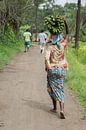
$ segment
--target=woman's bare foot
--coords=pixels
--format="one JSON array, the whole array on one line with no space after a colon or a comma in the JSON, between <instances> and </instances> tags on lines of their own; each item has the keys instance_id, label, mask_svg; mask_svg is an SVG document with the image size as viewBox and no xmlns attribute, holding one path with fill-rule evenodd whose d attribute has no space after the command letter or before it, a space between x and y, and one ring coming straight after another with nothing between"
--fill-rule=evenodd
<instances>
[{"instance_id":1,"label":"woman's bare foot","mask_svg":"<svg viewBox=\"0 0 86 130\"><path fill-rule=\"evenodd\" d=\"M56 109L50 109L51 112L56 113L57 113Z\"/></svg>"},{"instance_id":2,"label":"woman's bare foot","mask_svg":"<svg viewBox=\"0 0 86 130\"><path fill-rule=\"evenodd\" d=\"M60 119L65 119L64 113L62 112L60 112Z\"/></svg>"}]
</instances>

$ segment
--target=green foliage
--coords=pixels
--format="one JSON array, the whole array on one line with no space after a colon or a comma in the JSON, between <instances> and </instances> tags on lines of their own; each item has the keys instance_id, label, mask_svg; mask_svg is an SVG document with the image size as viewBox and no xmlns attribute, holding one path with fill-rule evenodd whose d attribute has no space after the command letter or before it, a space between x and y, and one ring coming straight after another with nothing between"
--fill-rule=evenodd
<instances>
[{"instance_id":1,"label":"green foliage","mask_svg":"<svg viewBox=\"0 0 86 130\"><path fill-rule=\"evenodd\" d=\"M86 65L81 64L78 59L76 55L77 55L76 52L76 50L69 48L68 55L67 53L67 57L69 64L69 69L67 75L67 83L68 87L70 87L74 93L78 98L80 102L81 105L86 108Z\"/></svg>"},{"instance_id":2,"label":"green foliage","mask_svg":"<svg viewBox=\"0 0 86 130\"><path fill-rule=\"evenodd\" d=\"M79 45L78 54L78 58L80 62L86 64L86 42L80 42Z\"/></svg>"},{"instance_id":3,"label":"green foliage","mask_svg":"<svg viewBox=\"0 0 86 130\"><path fill-rule=\"evenodd\" d=\"M0 40L2 44L10 44L13 43L11 44L15 43L16 39L16 37L13 31L12 32L12 27L8 24L3 35L1 35Z\"/></svg>"},{"instance_id":4,"label":"green foliage","mask_svg":"<svg viewBox=\"0 0 86 130\"><path fill-rule=\"evenodd\" d=\"M30 29L31 28L30 25L27 24L20 27L20 32L24 32L23 33L27 30L25 29Z\"/></svg>"},{"instance_id":5,"label":"green foliage","mask_svg":"<svg viewBox=\"0 0 86 130\"><path fill-rule=\"evenodd\" d=\"M85 7L81 7L81 29L80 32L81 30L80 35L80 40L85 42L86 40L86 5Z\"/></svg>"},{"instance_id":6,"label":"green foliage","mask_svg":"<svg viewBox=\"0 0 86 130\"><path fill-rule=\"evenodd\" d=\"M75 31L76 19L76 13L77 7L75 3L66 3L64 7L64 13L66 17L69 28L70 35L74 36L75 35Z\"/></svg>"},{"instance_id":7,"label":"green foliage","mask_svg":"<svg viewBox=\"0 0 86 130\"><path fill-rule=\"evenodd\" d=\"M81 25L80 36L80 40L84 42L86 41L86 22L83 26L83 24Z\"/></svg>"},{"instance_id":8,"label":"green foliage","mask_svg":"<svg viewBox=\"0 0 86 130\"><path fill-rule=\"evenodd\" d=\"M9 63L11 58L13 58L13 56L17 55L15 54L21 51L23 47L22 40L22 38L20 37L16 38L16 37L13 31L12 32L12 28L8 25L7 30L6 30L4 35L3 35L2 39L0 39L1 40L0 43L0 68L1 70L4 66L5 65Z\"/></svg>"}]
</instances>

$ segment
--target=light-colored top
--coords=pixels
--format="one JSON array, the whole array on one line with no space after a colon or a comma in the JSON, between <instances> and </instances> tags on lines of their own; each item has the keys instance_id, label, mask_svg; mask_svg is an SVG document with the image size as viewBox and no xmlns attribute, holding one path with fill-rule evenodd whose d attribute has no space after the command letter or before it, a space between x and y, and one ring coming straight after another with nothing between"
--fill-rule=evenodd
<instances>
[{"instance_id":1,"label":"light-colored top","mask_svg":"<svg viewBox=\"0 0 86 130\"><path fill-rule=\"evenodd\" d=\"M23 34L25 41L26 42L30 41L31 33L30 32L26 32Z\"/></svg>"},{"instance_id":2,"label":"light-colored top","mask_svg":"<svg viewBox=\"0 0 86 130\"><path fill-rule=\"evenodd\" d=\"M38 38L39 42L42 43L46 43L46 41L47 35L43 32L44 33L39 33Z\"/></svg>"},{"instance_id":3,"label":"light-colored top","mask_svg":"<svg viewBox=\"0 0 86 130\"><path fill-rule=\"evenodd\" d=\"M45 64L47 69L49 66L54 67L64 67L65 64L67 64L67 62L64 56L64 50L63 46L62 49L58 49L57 45L48 45L46 49L45 58Z\"/></svg>"}]
</instances>

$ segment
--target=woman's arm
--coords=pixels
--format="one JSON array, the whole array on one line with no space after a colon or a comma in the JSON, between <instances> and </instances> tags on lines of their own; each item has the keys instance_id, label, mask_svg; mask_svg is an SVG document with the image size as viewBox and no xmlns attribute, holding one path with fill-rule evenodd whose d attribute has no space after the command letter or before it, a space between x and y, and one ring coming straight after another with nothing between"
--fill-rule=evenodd
<instances>
[{"instance_id":1,"label":"woman's arm","mask_svg":"<svg viewBox=\"0 0 86 130\"><path fill-rule=\"evenodd\" d=\"M45 53L45 70L51 69L50 58L50 54L51 50L50 46L48 46Z\"/></svg>"}]
</instances>

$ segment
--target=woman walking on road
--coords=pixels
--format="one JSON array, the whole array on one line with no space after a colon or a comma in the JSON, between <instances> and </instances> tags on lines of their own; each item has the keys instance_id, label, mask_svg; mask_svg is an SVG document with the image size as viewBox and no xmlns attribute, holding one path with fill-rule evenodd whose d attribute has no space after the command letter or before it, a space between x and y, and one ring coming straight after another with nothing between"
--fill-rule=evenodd
<instances>
[{"instance_id":1,"label":"woman walking on road","mask_svg":"<svg viewBox=\"0 0 86 130\"><path fill-rule=\"evenodd\" d=\"M60 107L60 117L61 119L65 119L64 110L64 82L66 74L66 70L68 66L66 65L68 65L64 57L64 48L62 44L61 46L61 42L60 40L62 39L62 35L61 34L57 34L54 39L50 44L50 42L48 43L45 55L45 65L47 73L47 90L52 100L53 105L53 109L52 109L49 111L56 112L57 110L57 100L59 101Z\"/></svg>"}]
</instances>

